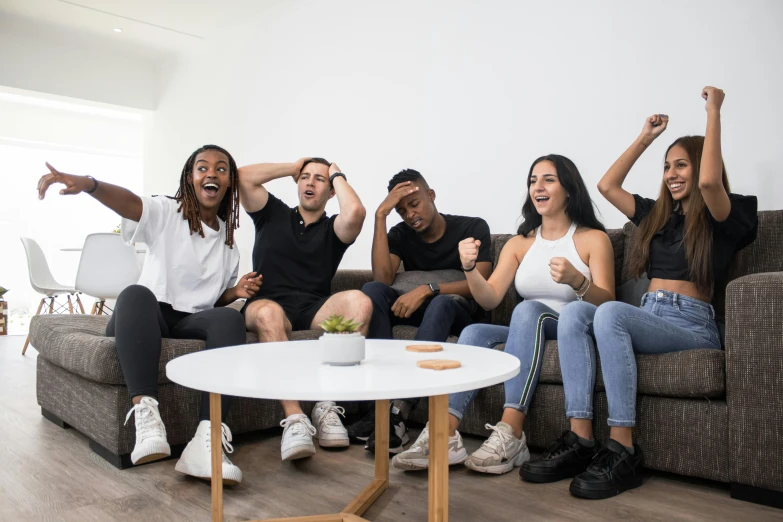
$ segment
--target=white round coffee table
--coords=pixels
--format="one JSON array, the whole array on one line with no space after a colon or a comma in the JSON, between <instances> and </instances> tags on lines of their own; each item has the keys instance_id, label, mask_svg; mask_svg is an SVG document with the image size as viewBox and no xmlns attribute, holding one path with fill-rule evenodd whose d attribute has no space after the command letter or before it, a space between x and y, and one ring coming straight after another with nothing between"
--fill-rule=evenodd
<instances>
[{"instance_id":1,"label":"white round coffee table","mask_svg":"<svg viewBox=\"0 0 783 522\"><path fill-rule=\"evenodd\" d=\"M214 521L223 521L221 466L221 427L220 394L266 399L316 401L328 400L341 401L376 400L376 424L375 479L338 514L290 518L284 520L339 521L362 521L360 517L387 488L389 479L388 437L389 429L389 399L429 397L430 446L429 485L429 522L444 522L448 520L448 394L482 388L505 381L519 373L519 359L501 351L442 342L443 351L434 353L417 353L405 351L405 347L411 344L436 344L417 341L385 340L366 340L366 359L360 365L344 367L330 366L320 363L319 342L315 340L255 344L208 350L183 356L169 362L166 367L167 377L174 382L193 389L210 392L210 405L212 457L212 513ZM416 361L424 359L448 359L460 361L462 366L456 369L439 371L417 368Z\"/></svg>"}]
</instances>

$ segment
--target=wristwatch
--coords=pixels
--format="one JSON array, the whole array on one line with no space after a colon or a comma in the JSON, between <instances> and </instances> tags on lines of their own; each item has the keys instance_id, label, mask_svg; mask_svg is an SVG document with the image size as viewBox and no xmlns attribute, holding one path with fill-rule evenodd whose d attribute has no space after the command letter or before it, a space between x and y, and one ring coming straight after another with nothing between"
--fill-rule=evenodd
<instances>
[{"instance_id":1,"label":"wristwatch","mask_svg":"<svg viewBox=\"0 0 783 522\"><path fill-rule=\"evenodd\" d=\"M345 175L341 172L337 172L333 174L332 174L329 179L330 183L330 186L333 186L333 182L336 177L343 177L347 182L347 179Z\"/></svg>"},{"instance_id":2,"label":"wristwatch","mask_svg":"<svg viewBox=\"0 0 783 522\"><path fill-rule=\"evenodd\" d=\"M433 294L433 296L438 296L440 293L440 289L438 284L436 283L429 283L428 285Z\"/></svg>"}]
</instances>

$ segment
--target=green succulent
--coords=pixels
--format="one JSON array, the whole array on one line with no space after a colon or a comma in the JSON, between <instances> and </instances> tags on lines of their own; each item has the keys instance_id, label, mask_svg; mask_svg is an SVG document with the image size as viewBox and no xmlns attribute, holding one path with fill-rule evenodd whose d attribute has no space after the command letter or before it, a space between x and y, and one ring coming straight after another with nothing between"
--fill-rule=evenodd
<instances>
[{"instance_id":1,"label":"green succulent","mask_svg":"<svg viewBox=\"0 0 783 522\"><path fill-rule=\"evenodd\" d=\"M321 323L319 325L326 333L355 333L363 323L355 323L352 319L346 320L342 315L333 315Z\"/></svg>"},{"instance_id":2,"label":"green succulent","mask_svg":"<svg viewBox=\"0 0 783 522\"><path fill-rule=\"evenodd\" d=\"M8 292L10 290L0 286L0 298L2 298L4 294Z\"/></svg>"}]
</instances>

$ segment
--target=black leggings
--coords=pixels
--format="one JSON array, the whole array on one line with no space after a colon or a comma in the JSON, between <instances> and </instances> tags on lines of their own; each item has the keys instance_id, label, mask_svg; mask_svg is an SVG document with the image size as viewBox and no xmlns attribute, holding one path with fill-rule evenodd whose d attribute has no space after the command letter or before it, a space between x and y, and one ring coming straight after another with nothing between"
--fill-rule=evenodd
<instances>
[{"instance_id":1,"label":"black leggings","mask_svg":"<svg viewBox=\"0 0 783 522\"><path fill-rule=\"evenodd\" d=\"M131 397L142 395L157 397L157 387L162 338L206 340L206 349L245 344L245 324L242 315L236 310L229 308L215 308L191 314L175 310L168 304L159 302L149 289L140 285L132 285L123 290L117 299L113 314L107 326L106 336L114 337L122 371ZM209 420L209 393L202 392L199 420ZM222 395L222 415L224 420L230 406L231 397Z\"/></svg>"}]
</instances>

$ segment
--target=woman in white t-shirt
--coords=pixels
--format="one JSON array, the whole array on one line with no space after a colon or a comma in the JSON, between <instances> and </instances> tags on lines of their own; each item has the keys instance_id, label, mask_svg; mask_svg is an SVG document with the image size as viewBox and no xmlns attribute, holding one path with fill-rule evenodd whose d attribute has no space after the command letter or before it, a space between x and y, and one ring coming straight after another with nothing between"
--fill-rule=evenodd
<instances>
[{"instance_id":1,"label":"woman in white t-shirt","mask_svg":"<svg viewBox=\"0 0 783 522\"><path fill-rule=\"evenodd\" d=\"M253 273L243 276L237 284L239 253L234 243L234 231L238 226L238 181L236 164L228 152L216 145L206 145L192 153L182 171L179 188L174 198L164 196L140 197L124 188L99 181L91 177L61 173L47 163L50 173L43 176L38 183L39 198L43 199L50 184L59 183L65 185L60 195L89 194L122 217L121 234L126 243L144 242L147 246L146 260L138 283L127 288L118 297L106 334L115 338L119 360L133 405L127 416L135 415L136 443L130 458L135 465L167 457L171 453L156 399L162 338L197 339L206 341L206 349L245 344L244 320L238 310L224 307L239 298L250 298L258 291L261 277ZM200 421L195 437L188 444L175 468L182 473L206 479L211 478L209 404L208 394L204 393L201 400ZM223 452L223 484L238 484L241 480L241 472ZM230 454L232 437L228 426L222 424L223 446ZM223 396L222 411L225 418L231 398Z\"/></svg>"}]
</instances>

